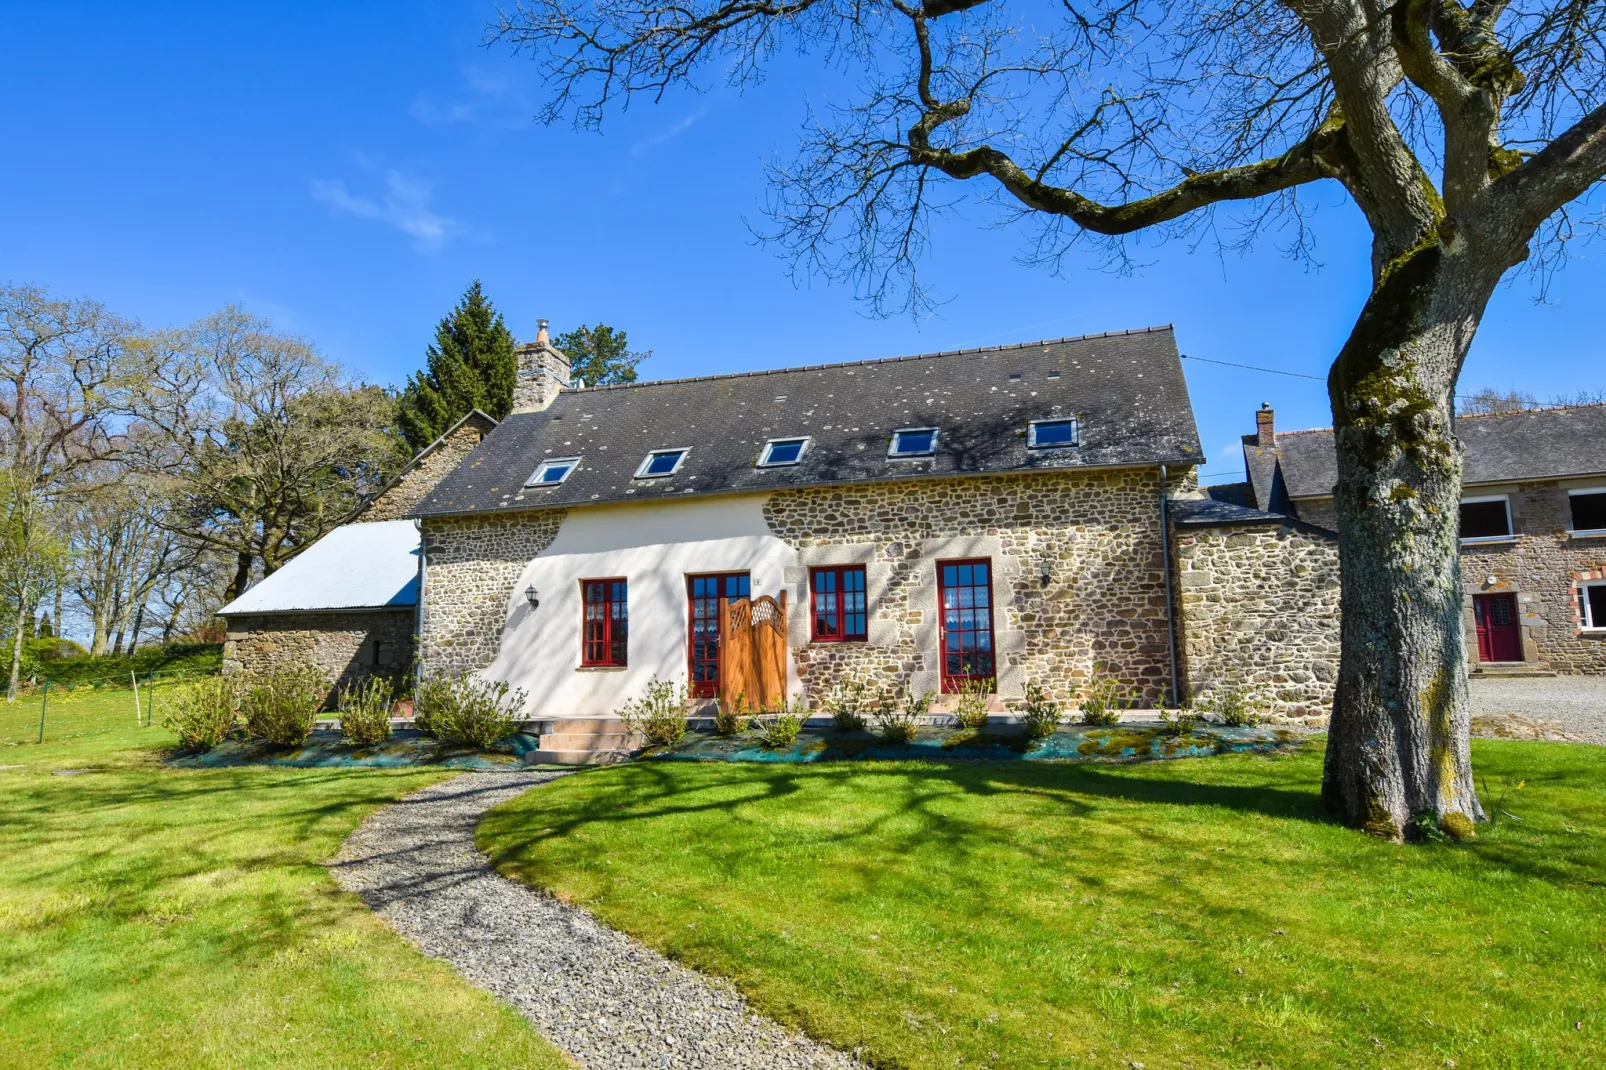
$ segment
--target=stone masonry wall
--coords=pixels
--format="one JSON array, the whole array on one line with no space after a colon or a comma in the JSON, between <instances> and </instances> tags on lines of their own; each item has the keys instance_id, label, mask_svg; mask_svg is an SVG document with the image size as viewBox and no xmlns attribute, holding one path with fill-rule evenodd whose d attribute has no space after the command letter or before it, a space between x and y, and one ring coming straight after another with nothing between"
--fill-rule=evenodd
<instances>
[{"instance_id":1,"label":"stone masonry wall","mask_svg":"<svg viewBox=\"0 0 1606 1070\"><path fill-rule=\"evenodd\" d=\"M1157 473L1149 469L1043 473L777 491L765 505L765 518L775 534L799 550L800 566L786 581L805 591L809 566L838 563L865 562L871 616L868 643L809 644L806 598L796 598L788 628L798 672L813 707L844 678L895 689L907 684L917 691L939 689L938 597L936 560L990 556L994 568L995 642L1000 699L1018 700L1027 681L1038 681L1061 699L1076 699L1097 665L1154 703L1167 688L1169 663Z\"/></svg>"},{"instance_id":2,"label":"stone masonry wall","mask_svg":"<svg viewBox=\"0 0 1606 1070\"><path fill-rule=\"evenodd\" d=\"M528 562L549 545L556 536L566 513L565 509L514 514L426 519L423 523L425 573L420 651L426 674L455 673L485 667L497 654L510 591Z\"/></svg>"},{"instance_id":3,"label":"stone masonry wall","mask_svg":"<svg viewBox=\"0 0 1606 1070\"><path fill-rule=\"evenodd\" d=\"M412 509L480 443L484 430L470 422L464 422L435 449L382 494L356 518L358 522L374 522L401 519Z\"/></svg>"},{"instance_id":4,"label":"stone masonry wall","mask_svg":"<svg viewBox=\"0 0 1606 1070\"><path fill-rule=\"evenodd\" d=\"M312 664L331 682L331 699L338 690L370 676L403 677L410 671L414 649L414 610L410 607L402 610L362 610L231 617L224 647L223 670L226 674L254 675L282 665Z\"/></svg>"},{"instance_id":5,"label":"stone masonry wall","mask_svg":"<svg viewBox=\"0 0 1606 1070\"><path fill-rule=\"evenodd\" d=\"M1274 720L1322 723L1330 715L1337 675L1340 639L1338 542L1288 526L1178 528L1173 544L1178 580L1182 658L1191 703L1206 702L1216 687L1229 682L1243 689L1249 704Z\"/></svg>"}]
</instances>

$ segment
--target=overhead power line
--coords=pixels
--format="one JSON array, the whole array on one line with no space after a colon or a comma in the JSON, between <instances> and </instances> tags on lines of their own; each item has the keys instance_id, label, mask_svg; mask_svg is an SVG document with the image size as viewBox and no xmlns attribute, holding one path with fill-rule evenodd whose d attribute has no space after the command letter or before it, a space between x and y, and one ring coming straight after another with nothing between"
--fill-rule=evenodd
<instances>
[{"instance_id":1,"label":"overhead power line","mask_svg":"<svg viewBox=\"0 0 1606 1070\"><path fill-rule=\"evenodd\" d=\"M1182 354L1183 359L1187 359L1258 372L1304 378L1326 382L1326 377L1278 369L1272 369Z\"/></svg>"}]
</instances>

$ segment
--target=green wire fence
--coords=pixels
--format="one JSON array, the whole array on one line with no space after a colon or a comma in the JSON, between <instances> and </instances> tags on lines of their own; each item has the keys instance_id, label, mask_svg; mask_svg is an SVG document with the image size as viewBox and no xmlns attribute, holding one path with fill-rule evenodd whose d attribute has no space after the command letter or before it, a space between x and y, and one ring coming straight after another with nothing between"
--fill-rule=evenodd
<instances>
[{"instance_id":1,"label":"green wire fence","mask_svg":"<svg viewBox=\"0 0 1606 1070\"><path fill-rule=\"evenodd\" d=\"M127 728L148 729L159 724L164 696L173 685L191 679L215 675L217 670L174 669L145 672L129 672L89 679L77 678L65 686L47 677L9 703L0 702L0 743L15 745L84 737Z\"/></svg>"}]
</instances>

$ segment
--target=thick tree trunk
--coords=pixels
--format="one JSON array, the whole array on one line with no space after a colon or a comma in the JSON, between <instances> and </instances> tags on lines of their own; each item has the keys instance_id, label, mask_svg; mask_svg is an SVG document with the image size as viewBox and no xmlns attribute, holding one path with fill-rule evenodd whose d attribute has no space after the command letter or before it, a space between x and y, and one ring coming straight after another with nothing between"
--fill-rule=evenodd
<instances>
[{"instance_id":1,"label":"thick tree trunk","mask_svg":"<svg viewBox=\"0 0 1606 1070\"><path fill-rule=\"evenodd\" d=\"M1385 271L1329 377L1338 457L1337 507L1342 578L1342 656L1324 773L1323 799L1332 812L1373 834L1391 839L1414 838L1435 827L1460 839L1483 817L1473 784L1458 534L1463 450L1454 433L1453 392L1458 372L1498 273L1462 271L1434 244L1409 253Z\"/></svg>"}]
</instances>

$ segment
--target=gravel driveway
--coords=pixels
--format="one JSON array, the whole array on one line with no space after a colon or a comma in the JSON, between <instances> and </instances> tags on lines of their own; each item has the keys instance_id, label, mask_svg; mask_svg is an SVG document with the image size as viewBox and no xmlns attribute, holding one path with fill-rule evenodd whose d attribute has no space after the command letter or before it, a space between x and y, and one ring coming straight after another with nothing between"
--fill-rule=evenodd
<instances>
[{"instance_id":1,"label":"gravel driveway","mask_svg":"<svg viewBox=\"0 0 1606 1070\"><path fill-rule=\"evenodd\" d=\"M595 920L587 912L558 902L497 874L473 843L474 829L485 811L563 773L469 773L415 793L375 813L354 832L329 866L340 886L357 893L390 924L429 954L449 961L463 976L513 1004L537 1029L587 1068L706 1068L710 1070L777 1068L863 1068L855 1059L760 1017L727 985L676 964Z\"/></svg>"},{"instance_id":2,"label":"gravel driveway","mask_svg":"<svg viewBox=\"0 0 1606 1070\"><path fill-rule=\"evenodd\" d=\"M1481 677L1474 674L1469 681L1474 734L1512 738L1549 738L1606 744L1606 676L1568 676L1521 678Z\"/></svg>"}]
</instances>

